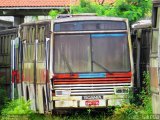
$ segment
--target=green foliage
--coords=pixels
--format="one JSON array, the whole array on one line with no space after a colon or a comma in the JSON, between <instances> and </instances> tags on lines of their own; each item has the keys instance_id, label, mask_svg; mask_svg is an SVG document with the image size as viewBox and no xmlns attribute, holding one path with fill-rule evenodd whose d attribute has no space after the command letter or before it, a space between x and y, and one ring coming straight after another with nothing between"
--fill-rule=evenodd
<instances>
[{"instance_id":1,"label":"green foliage","mask_svg":"<svg viewBox=\"0 0 160 120\"><path fill-rule=\"evenodd\" d=\"M59 13L57 10L51 10L49 13L49 17L50 15L53 20Z\"/></svg>"},{"instance_id":2,"label":"green foliage","mask_svg":"<svg viewBox=\"0 0 160 120\"><path fill-rule=\"evenodd\" d=\"M4 85L5 83L5 78L6 77L2 76L0 78L0 111L1 111L5 104L5 103L9 101L8 97L7 96L7 92Z\"/></svg>"},{"instance_id":3,"label":"green foliage","mask_svg":"<svg viewBox=\"0 0 160 120\"><path fill-rule=\"evenodd\" d=\"M89 0L81 0L80 3L80 5L76 6L72 6L71 8L72 14L87 13L95 13L100 16L110 16L119 17L128 18L130 22L131 23L132 23L144 17L150 13L151 13L151 0L116 0L114 4L112 5L107 4L101 5L97 3L93 2L92 2Z\"/></svg>"},{"instance_id":4,"label":"green foliage","mask_svg":"<svg viewBox=\"0 0 160 120\"><path fill-rule=\"evenodd\" d=\"M142 101L142 105L144 109L144 111L142 111L143 113L150 114L152 113L152 101L151 97L150 82L150 76L148 71L143 73L144 79L143 83L144 87L143 87L141 92L140 95L139 95Z\"/></svg>"},{"instance_id":5,"label":"green foliage","mask_svg":"<svg viewBox=\"0 0 160 120\"><path fill-rule=\"evenodd\" d=\"M121 107L117 107L114 112L114 114L111 118L111 119L122 120L126 120L130 118L131 118L137 114L137 110L138 110L137 106L136 106L133 104L123 104Z\"/></svg>"},{"instance_id":6,"label":"green foliage","mask_svg":"<svg viewBox=\"0 0 160 120\"><path fill-rule=\"evenodd\" d=\"M20 99L13 100L9 102L8 101L8 105L7 103L4 109L3 108L1 114L5 116L8 115L28 115L33 113L33 112L30 108L30 101L25 101L24 98L18 98Z\"/></svg>"},{"instance_id":7,"label":"green foliage","mask_svg":"<svg viewBox=\"0 0 160 120\"><path fill-rule=\"evenodd\" d=\"M0 89L0 112L6 103L7 102L10 100L7 98L7 93L5 89Z\"/></svg>"},{"instance_id":8,"label":"green foliage","mask_svg":"<svg viewBox=\"0 0 160 120\"><path fill-rule=\"evenodd\" d=\"M150 78L148 70L147 72L144 72L143 77L144 75L144 79L142 91L138 95L139 99L136 100L141 100L142 102L143 103L139 106L135 105L136 103L127 104L123 104L121 107L117 107L115 110L114 115L113 114L112 119L120 120L124 119L127 120L132 118L132 119L136 118L134 119L141 119L139 118L143 119L140 117L144 117L141 115L149 115L153 114L152 111L152 102L151 98L150 83ZM131 98L134 99L132 94L131 93Z\"/></svg>"},{"instance_id":9,"label":"green foliage","mask_svg":"<svg viewBox=\"0 0 160 120\"><path fill-rule=\"evenodd\" d=\"M91 0L81 0L80 3L80 5L78 6L72 6L71 8L72 14L88 13L95 13L100 16L105 15L106 8L107 10L109 6L108 4L107 4L103 6L98 4L99 3L91 2L89 1Z\"/></svg>"},{"instance_id":10,"label":"green foliage","mask_svg":"<svg viewBox=\"0 0 160 120\"><path fill-rule=\"evenodd\" d=\"M57 10L53 10L49 11L49 16L53 19L55 19L58 14L64 13L64 10L63 9L59 11Z\"/></svg>"},{"instance_id":11,"label":"green foliage","mask_svg":"<svg viewBox=\"0 0 160 120\"><path fill-rule=\"evenodd\" d=\"M52 117L52 115L48 115L34 114L29 117L30 120L107 120L105 115L104 112L101 111L97 112L99 111L95 112L94 109L91 113L87 113L89 112L85 109L81 109L78 111L77 109L75 112L75 110L71 112L71 111L64 115L60 114L62 115L58 114L54 114Z\"/></svg>"}]
</instances>

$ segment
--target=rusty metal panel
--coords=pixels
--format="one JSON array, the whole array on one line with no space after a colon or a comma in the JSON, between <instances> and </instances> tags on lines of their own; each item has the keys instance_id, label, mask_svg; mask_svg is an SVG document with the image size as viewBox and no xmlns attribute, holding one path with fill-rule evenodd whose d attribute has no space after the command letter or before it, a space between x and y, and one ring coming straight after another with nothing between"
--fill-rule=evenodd
<instances>
[{"instance_id":1,"label":"rusty metal panel","mask_svg":"<svg viewBox=\"0 0 160 120\"><path fill-rule=\"evenodd\" d=\"M24 59L23 68L24 75L25 80L23 81L28 81L38 83L45 83L46 79L46 77L44 77L46 73L46 67L45 63L46 63L45 47L45 43L46 37L50 37L50 21L39 21L41 22L26 23L22 24L21 27L20 31L21 37L22 42L23 40L23 57L24 55L23 61ZM36 42L37 39L37 44ZM26 72L29 71L31 72ZM29 75L31 76L28 76Z\"/></svg>"},{"instance_id":2,"label":"rusty metal panel","mask_svg":"<svg viewBox=\"0 0 160 120\"><path fill-rule=\"evenodd\" d=\"M46 72L45 63L41 62L38 62L37 65L36 70L37 76L36 74L37 79L37 83L41 83L45 84L46 82Z\"/></svg>"},{"instance_id":3,"label":"rusty metal panel","mask_svg":"<svg viewBox=\"0 0 160 120\"><path fill-rule=\"evenodd\" d=\"M34 63L24 63L23 68L23 80L26 82L33 83L34 79Z\"/></svg>"},{"instance_id":4,"label":"rusty metal panel","mask_svg":"<svg viewBox=\"0 0 160 120\"><path fill-rule=\"evenodd\" d=\"M49 29L50 31L49 27L50 27L49 23L45 23L45 22L43 23L38 23L37 26L37 31L36 29L37 33L36 34L38 42L37 47L37 55L36 70L36 82L39 83L45 84L48 77L47 78L46 63L46 39L49 34Z\"/></svg>"},{"instance_id":5,"label":"rusty metal panel","mask_svg":"<svg viewBox=\"0 0 160 120\"><path fill-rule=\"evenodd\" d=\"M158 92L159 91L158 78L159 80L158 75L158 68L156 67L150 67L150 71L151 81L151 90L154 92Z\"/></svg>"},{"instance_id":6,"label":"rusty metal panel","mask_svg":"<svg viewBox=\"0 0 160 120\"><path fill-rule=\"evenodd\" d=\"M23 79L25 82L32 83L34 82L35 74L34 76L35 62L34 64L35 56L35 43L36 29L35 25L29 25L27 26L21 26L20 29L20 34L21 40L23 44L23 62L22 66L24 67L22 67L23 71L22 69L23 73Z\"/></svg>"}]
</instances>

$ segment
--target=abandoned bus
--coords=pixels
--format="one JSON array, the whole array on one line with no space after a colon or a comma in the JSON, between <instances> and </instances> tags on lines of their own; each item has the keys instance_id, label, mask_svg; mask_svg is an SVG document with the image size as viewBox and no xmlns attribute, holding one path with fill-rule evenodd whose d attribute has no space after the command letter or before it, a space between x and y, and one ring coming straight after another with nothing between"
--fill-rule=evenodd
<instances>
[{"instance_id":1,"label":"abandoned bus","mask_svg":"<svg viewBox=\"0 0 160 120\"><path fill-rule=\"evenodd\" d=\"M128 97L127 97L129 90L133 85L133 65L132 50L128 20L123 18L100 17L96 16L74 16L70 15L67 17L63 16L54 20L39 21L30 23L22 23L15 32L16 36L14 38L2 36L1 43L7 40L11 40L10 49L5 47L6 51L13 51L8 55L13 63L8 63L12 67L8 73L11 73L12 83L10 80L11 86L11 96L13 100L15 97L14 92L18 90L18 97L24 96L25 100L31 100L31 109L40 113L48 112L54 109L63 108L88 108L92 107L94 108L112 106L121 105L124 101L128 102ZM7 58L3 57L2 63ZM6 35L9 35L7 31Z\"/></svg>"},{"instance_id":2,"label":"abandoned bus","mask_svg":"<svg viewBox=\"0 0 160 120\"><path fill-rule=\"evenodd\" d=\"M54 21L53 34L54 41L53 42L53 68L52 91L52 97L54 108L88 108L92 107L94 108L112 106L121 105L123 101L128 101L128 96L129 90L133 85L133 70L132 49L131 45L130 32L127 19L123 18L102 17L96 16L71 16L73 17L59 18Z\"/></svg>"}]
</instances>

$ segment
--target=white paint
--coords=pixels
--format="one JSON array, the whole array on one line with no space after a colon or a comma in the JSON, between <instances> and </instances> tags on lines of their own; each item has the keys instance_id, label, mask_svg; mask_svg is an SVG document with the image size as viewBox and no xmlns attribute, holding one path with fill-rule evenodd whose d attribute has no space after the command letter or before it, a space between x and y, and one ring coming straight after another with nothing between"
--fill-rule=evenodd
<instances>
[{"instance_id":1,"label":"white paint","mask_svg":"<svg viewBox=\"0 0 160 120\"><path fill-rule=\"evenodd\" d=\"M77 107L78 106L77 101L55 101L55 107Z\"/></svg>"}]
</instances>

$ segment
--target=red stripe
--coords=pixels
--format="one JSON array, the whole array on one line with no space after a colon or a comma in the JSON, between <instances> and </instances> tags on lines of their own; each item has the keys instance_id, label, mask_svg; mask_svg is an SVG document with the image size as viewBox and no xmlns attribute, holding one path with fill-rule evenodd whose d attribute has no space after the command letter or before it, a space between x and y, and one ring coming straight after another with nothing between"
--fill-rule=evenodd
<instances>
[{"instance_id":1,"label":"red stripe","mask_svg":"<svg viewBox=\"0 0 160 120\"><path fill-rule=\"evenodd\" d=\"M56 74L52 77L57 78L78 78L78 74Z\"/></svg>"},{"instance_id":2,"label":"red stripe","mask_svg":"<svg viewBox=\"0 0 160 120\"><path fill-rule=\"evenodd\" d=\"M114 73L110 74L108 73L106 74L107 78L122 77L131 77L132 75L132 73L130 72L126 73Z\"/></svg>"},{"instance_id":3,"label":"red stripe","mask_svg":"<svg viewBox=\"0 0 160 120\"><path fill-rule=\"evenodd\" d=\"M116 73L106 73L106 78L111 78L120 77L124 77L122 78L127 77L131 77L132 75L132 73L130 72L125 72L127 73L123 72L125 73L120 73L116 72L118 73L114 72ZM74 79L79 78L78 74L54 74L53 78L54 76L55 80L56 78L60 79L71 78L76 78Z\"/></svg>"},{"instance_id":4,"label":"red stripe","mask_svg":"<svg viewBox=\"0 0 160 120\"><path fill-rule=\"evenodd\" d=\"M54 80L54 84L56 85L65 84L102 84L117 83L126 83L131 82L131 78L107 78L105 79L58 79Z\"/></svg>"},{"instance_id":5,"label":"red stripe","mask_svg":"<svg viewBox=\"0 0 160 120\"><path fill-rule=\"evenodd\" d=\"M130 78L103 78L101 79L55 79L54 82L57 82L62 81L67 82L80 81L113 81L118 80L116 81L126 80L130 80Z\"/></svg>"},{"instance_id":6,"label":"red stripe","mask_svg":"<svg viewBox=\"0 0 160 120\"><path fill-rule=\"evenodd\" d=\"M129 79L128 81L91 81L93 82L89 81L87 81L83 82L85 81L81 82L56 82L53 84L58 85L71 84L108 84L121 83L130 83Z\"/></svg>"}]
</instances>

